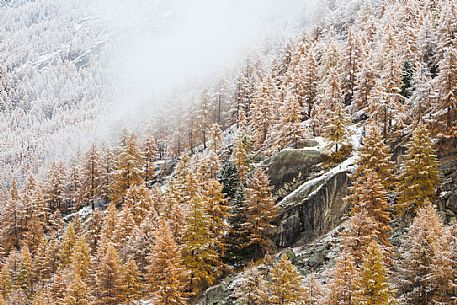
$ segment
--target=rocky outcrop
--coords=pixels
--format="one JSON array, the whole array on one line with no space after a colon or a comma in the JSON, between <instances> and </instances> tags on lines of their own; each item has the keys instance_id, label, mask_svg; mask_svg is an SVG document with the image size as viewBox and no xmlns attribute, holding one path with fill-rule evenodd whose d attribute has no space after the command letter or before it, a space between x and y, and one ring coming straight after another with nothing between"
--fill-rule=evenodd
<instances>
[{"instance_id":1,"label":"rocky outcrop","mask_svg":"<svg viewBox=\"0 0 457 305\"><path fill-rule=\"evenodd\" d=\"M346 196L349 180L347 172L338 172L334 173L329 173L305 184L295 192L284 199L281 203L281 210L280 215L277 221L277 233L276 242L278 246L283 247L291 246L299 241L303 244L323 235L337 226L347 211L347 205L343 199Z\"/></svg>"},{"instance_id":2,"label":"rocky outcrop","mask_svg":"<svg viewBox=\"0 0 457 305\"><path fill-rule=\"evenodd\" d=\"M323 158L322 154L317 150L309 149L287 149L280 152L264 162L264 165L268 168L267 171L272 186L277 189L292 181L297 178L301 181L305 181L315 172L320 170L319 165L322 162ZM309 143L313 145L318 143Z\"/></svg>"}]
</instances>

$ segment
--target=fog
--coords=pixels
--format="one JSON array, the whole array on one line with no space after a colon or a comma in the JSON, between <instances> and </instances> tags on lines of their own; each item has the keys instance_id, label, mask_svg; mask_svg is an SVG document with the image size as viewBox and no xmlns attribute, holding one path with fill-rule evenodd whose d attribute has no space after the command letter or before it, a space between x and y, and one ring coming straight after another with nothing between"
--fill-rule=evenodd
<instances>
[{"instance_id":1,"label":"fog","mask_svg":"<svg viewBox=\"0 0 457 305\"><path fill-rule=\"evenodd\" d=\"M124 120L128 117L129 125L137 115L147 116L166 101L164 97L174 89L184 86L190 82L194 84L209 84L225 71L232 68L245 58L249 52L269 39L292 37L318 14L318 0L148 0L118 0L100 2L90 7L101 17L113 39L113 43L108 53L110 58L109 71L113 87L116 91L115 110L110 116L118 120Z\"/></svg>"}]
</instances>

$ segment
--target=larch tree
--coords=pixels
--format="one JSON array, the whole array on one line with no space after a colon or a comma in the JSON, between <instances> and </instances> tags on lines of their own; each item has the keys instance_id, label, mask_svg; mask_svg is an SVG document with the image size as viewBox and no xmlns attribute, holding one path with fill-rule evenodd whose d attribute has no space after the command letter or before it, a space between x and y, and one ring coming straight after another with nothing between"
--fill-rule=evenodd
<instances>
[{"instance_id":1,"label":"larch tree","mask_svg":"<svg viewBox=\"0 0 457 305\"><path fill-rule=\"evenodd\" d=\"M143 173L144 157L139 146L136 134L130 134L124 133L121 139L117 160L116 169L113 173L113 181L111 187L112 195L112 199L114 202L118 202L123 199L128 189L133 186L140 185L143 181Z\"/></svg>"},{"instance_id":2,"label":"larch tree","mask_svg":"<svg viewBox=\"0 0 457 305\"><path fill-rule=\"evenodd\" d=\"M71 266L74 273L75 274L79 275L80 279L88 285L91 279L90 268L91 261L90 250L89 246L84 237L78 237L75 242L74 251L71 257Z\"/></svg>"},{"instance_id":3,"label":"larch tree","mask_svg":"<svg viewBox=\"0 0 457 305\"><path fill-rule=\"evenodd\" d=\"M38 281L44 284L45 281L51 277L52 270L51 265L51 259L47 250L49 246L49 243L46 237L43 236L40 241L34 260L34 272L36 277Z\"/></svg>"},{"instance_id":4,"label":"larch tree","mask_svg":"<svg viewBox=\"0 0 457 305\"><path fill-rule=\"evenodd\" d=\"M172 236L167 223L162 218L157 233L157 237L155 245L152 251L148 257L150 263L147 272L147 282L149 286L149 290L154 299L155 304L180 305L186 305L187 301L184 293L185 283L187 275L179 252L176 244Z\"/></svg>"},{"instance_id":5,"label":"larch tree","mask_svg":"<svg viewBox=\"0 0 457 305\"><path fill-rule=\"evenodd\" d=\"M350 195L347 197L352 206L352 214L356 214L365 211L369 217L374 220L374 226L375 230L374 234L381 245L385 247L391 247L391 244L389 240L389 235L392 230L390 225L391 217L389 210L389 205L387 197L387 192L384 187L376 172L370 170L366 170L365 175L359 177L350 188Z\"/></svg>"},{"instance_id":6,"label":"larch tree","mask_svg":"<svg viewBox=\"0 0 457 305\"><path fill-rule=\"evenodd\" d=\"M153 205L151 196L149 191L144 185L134 186L127 190L124 200L124 205L130 205L132 215L134 219L136 225L140 224L149 212Z\"/></svg>"},{"instance_id":7,"label":"larch tree","mask_svg":"<svg viewBox=\"0 0 457 305\"><path fill-rule=\"evenodd\" d=\"M27 246L23 246L21 250L21 260L18 267L17 272L15 279L15 286L21 289L29 299L32 296L33 292L34 279L33 264L32 257L29 250Z\"/></svg>"},{"instance_id":8,"label":"larch tree","mask_svg":"<svg viewBox=\"0 0 457 305\"><path fill-rule=\"evenodd\" d=\"M449 48L443 59L439 62L439 73L436 80L438 95L438 100L434 103L433 108L436 119L436 134L441 137L454 138L457 136L457 60L457 47L453 47Z\"/></svg>"},{"instance_id":9,"label":"larch tree","mask_svg":"<svg viewBox=\"0 0 457 305\"><path fill-rule=\"evenodd\" d=\"M248 266L247 272L243 277L239 287L235 292L236 299L235 304L240 305L261 305L269 303L269 293L266 281L263 274L259 270L253 266Z\"/></svg>"},{"instance_id":10,"label":"larch tree","mask_svg":"<svg viewBox=\"0 0 457 305\"><path fill-rule=\"evenodd\" d=\"M438 163L427 128L423 123L420 123L413 132L412 137L408 145L408 151L403 166L399 180L398 191L399 195L398 200L398 207L401 212L410 211L415 212L419 208L424 207L428 201L432 201L435 197L437 188L440 180L439 174Z\"/></svg>"},{"instance_id":11,"label":"larch tree","mask_svg":"<svg viewBox=\"0 0 457 305\"><path fill-rule=\"evenodd\" d=\"M246 220L242 227L246 235L247 243L245 246L253 249L253 256L257 258L262 256L270 250L272 249L273 243L271 239L273 232L274 226L272 223L275 219L277 215L276 203L273 197L267 174L263 169L257 168L250 182L245 195L246 200L245 205L245 210Z\"/></svg>"},{"instance_id":12,"label":"larch tree","mask_svg":"<svg viewBox=\"0 0 457 305\"><path fill-rule=\"evenodd\" d=\"M104 217L103 224L101 231L101 239L112 241L114 242L115 233L119 222L118 213L118 212L114 203L110 203L108 206L107 211Z\"/></svg>"},{"instance_id":13,"label":"larch tree","mask_svg":"<svg viewBox=\"0 0 457 305\"><path fill-rule=\"evenodd\" d=\"M314 135L319 135L323 134L325 127L334 116L334 110L336 106L343 107L343 101L341 85L339 74L335 68L331 68L326 76L322 78L318 86L318 94L317 99L318 103L314 109L314 114L312 118L312 126Z\"/></svg>"},{"instance_id":14,"label":"larch tree","mask_svg":"<svg viewBox=\"0 0 457 305\"><path fill-rule=\"evenodd\" d=\"M96 286L97 304L102 305L117 305L122 298L123 287L122 276L122 268L120 264L121 262L116 248L110 243L106 246L106 251L104 255L101 259L98 267L96 271Z\"/></svg>"},{"instance_id":15,"label":"larch tree","mask_svg":"<svg viewBox=\"0 0 457 305\"><path fill-rule=\"evenodd\" d=\"M83 197L82 195L84 201L91 204L93 211L95 208L95 201L99 195L100 185L100 178L101 174L100 161L99 155L95 144L93 144L85 156L82 172L82 187Z\"/></svg>"},{"instance_id":16,"label":"larch tree","mask_svg":"<svg viewBox=\"0 0 457 305\"><path fill-rule=\"evenodd\" d=\"M65 168L62 162L52 162L50 170L46 180L45 195L49 206L53 211L58 210L63 213L66 212L66 207L63 205L65 197Z\"/></svg>"},{"instance_id":17,"label":"larch tree","mask_svg":"<svg viewBox=\"0 0 457 305\"><path fill-rule=\"evenodd\" d=\"M267 285L270 295L269 300L269 304L281 305L292 304L300 304L303 300L305 292L304 288L302 286L302 278L300 274L292 264L287 256L283 254L275 265L271 268L270 273L271 279Z\"/></svg>"},{"instance_id":18,"label":"larch tree","mask_svg":"<svg viewBox=\"0 0 457 305\"><path fill-rule=\"evenodd\" d=\"M310 119L312 115L314 107L317 101L318 91L318 66L316 60L316 56L312 49L307 50L305 56L305 60L304 58L306 68L304 72L303 78L304 84L303 83L304 97L307 118Z\"/></svg>"},{"instance_id":19,"label":"larch tree","mask_svg":"<svg viewBox=\"0 0 457 305\"><path fill-rule=\"evenodd\" d=\"M405 240L400 250L401 255L400 268L399 293L404 300L409 304L426 305L431 304L434 293L435 280L433 277L433 263L439 249L439 241L443 231L441 220L435 210L429 205L418 210L416 216Z\"/></svg>"},{"instance_id":20,"label":"larch tree","mask_svg":"<svg viewBox=\"0 0 457 305\"><path fill-rule=\"evenodd\" d=\"M90 303L89 297L86 284L81 278L78 273L77 273L72 276L73 277L67 288L65 295L64 304L67 305L89 305Z\"/></svg>"},{"instance_id":21,"label":"larch tree","mask_svg":"<svg viewBox=\"0 0 457 305\"><path fill-rule=\"evenodd\" d=\"M11 196L7 199L2 214L0 215L0 219L2 224L1 233L1 243L5 251L9 252L11 248L19 249L19 244L23 237L22 223L23 215L23 207L21 202L18 197L18 195L14 196L14 191ZM12 191L16 190L13 187Z\"/></svg>"},{"instance_id":22,"label":"larch tree","mask_svg":"<svg viewBox=\"0 0 457 305\"><path fill-rule=\"evenodd\" d=\"M70 223L67 228L64 235L61 243L60 246L59 255L58 253L59 259L59 268L64 269L71 264L71 257L73 253L76 242L76 235L73 223Z\"/></svg>"},{"instance_id":23,"label":"larch tree","mask_svg":"<svg viewBox=\"0 0 457 305\"><path fill-rule=\"evenodd\" d=\"M357 160L356 167L353 177L354 180L363 175L369 170L375 172L386 190L392 190L394 187L395 178L394 173L394 163L392 160L392 155L389 147L384 143L380 129L375 126L369 126L366 136L363 141L363 144L359 150L359 156Z\"/></svg>"},{"instance_id":24,"label":"larch tree","mask_svg":"<svg viewBox=\"0 0 457 305\"><path fill-rule=\"evenodd\" d=\"M303 116L301 107L298 98L292 94L288 94L286 97L286 102L282 106L279 111L281 112L281 121L279 126L277 132L272 135L275 139L275 145L278 149L282 149L288 146L292 146L296 150L306 137L306 130L303 128L302 123Z\"/></svg>"},{"instance_id":25,"label":"larch tree","mask_svg":"<svg viewBox=\"0 0 457 305\"><path fill-rule=\"evenodd\" d=\"M247 175L250 169L250 162L249 149L250 143L249 139L246 134L240 128L237 132L233 151L232 158L237 168L238 173L240 181L244 186L247 180Z\"/></svg>"},{"instance_id":26,"label":"larch tree","mask_svg":"<svg viewBox=\"0 0 457 305\"><path fill-rule=\"evenodd\" d=\"M266 75L263 79L258 81L251 106L250 119L251 127L253 131L253 138L256 139L254 144L256 149L260 149L266 139L272 123L272 115L275 97L275 91L273 81L270 75Z\"/></svg>"},{"instance_id":27,"label":"larch tree","mask_svg":"<svg viewBox=\"0 0 457 305\"><path fill-rule=\"evenodd\" d=\"M457 224L454 223L445 229L438 242L436 254L432 260L431 271L431 279L432 279L434 295L432 297L432 304L451 304L457 302Z\"/></svg>"},{"instance_id":28,"label":"larch tree","mask_svg":"<svg viewBox=\"0 0 457 305\"><path fill-rule=\"evenodd\" d=\"M319 282L312 273L306 280L305 282L303 300L305 305L319 305L323 303L324 301L324 296L325 294L322 286Z\"/></svg>"},{"instance_id":29,"label":"larch tree","mask_svg":"<svg viewBox=\"0 0 457 305\"><path fill-rule=\"evenodd\" d=\"M143 148L144 164L144 180L147 182L153 180L156 174L156 165L154 164L155 160L156 162L158 149L156 140L152 136L148 136L144 142Z\"/></svg>"},{"instance_id":30,"label":"larch tree","mask_svg":"<svg viewBox=\"0 0 457 305\"><path fill-rule=\"evenodd\" d=\"M327 118L323 131L323 135L329 142L331 148L335 147L335 153L338 153L341 148L345 145L348 145L350 142L350 133L348 127L351 121L346 111L342 102L337 102L333 107Z\"/></svg>"},{"instance_id":31,"label":"larch tree","mask_svg":"<svg viewBox=\"0 0 457 305\"><path fill-rule=\"evenodd\" d=\"M123 297L127 305L134 305L136 301L137 301L141 298L142 286L140 275L140 272L136 263L135 264L135 260L130 258L127 261L124 268L122 276L122 281L124 286Z\"/></svg>"},{"instance_id":32,"label":"larch tree","mask_svg":"<svg viewBox=\"0 0 457 305\"><path fill-rule=\"evenodd\" d=\"M210 233L213 237L213 245L220 255L223 256L225 247L224 240L225 242L225 235L229 228L227 224L229 216L229 208L227 200L224 198L223 187L216 179L209 179L202 187L202 194L206 204L206 208L210 223L209 228Z\"/></svg>"},{"instance_id":33,"label":"larch tree","mask_svg":"<svg viewBox=\"0 0 457 305\"><path fill-rule=\"evenodd\" d=\"M200 289L204 288L208 285L212 285L219 272L219 268L222 264L219 255L213 246L213 236L210 230L210 221L204 199L201 195L194 195L189 202L189 209L187 217L187 227L183 237L183 245L181 249L182 256L185 267L189 270L188 277L188 289L191 294L197 293Z\"/></svg>"},{"instance_id":34,"label":"larch tree","mask_svg":"<svg viewBox=\"0 0 457 305\"><path fill-rule=\"evenodd\" d=\"M364 258L363 263L360 269L357 281L357 288L358 288L355 299L355 304L385 305L394 304L396 303L394 297L394 289L389 285L388 271L384 264L383 253L380 246L373 240L368 247L367 252Z\"/></svg>"},{"instance_id":35,"label":"larch tree","mask_svg":"<svg viewBox=\"0 0 457 305\"><path fill-rule=\"evenodd\" d=\"M390 25L385 28L384 38L378 58L378 67L380 75L378 75L375 85L371 92L370 100L368 110L369 116L381 122L383 127L383 134L384 140L388 138L394 130L398 128L402 120L401 116L404 97L401 95L402 77L402 71L397 52L397 40Z\"/></svg>"},{"instance_id":36,"label":"larch tree","mask_svg":"<svg viewBox=\"0 0 457 305\"><path fill-rule=\"evenodd\" d=\"M99 244L101 238L103 223L103 213L99 210L95 210L92 214L92 216L88 221L85 234L91 250L91 254L94 254Z\"/></svg>"},{"instance_id":37,"label":"larch tree","mask_svg":"<svg viewBox=\"0 0 457 305\"><path fill-rule=\"evenodd\" d=\"M72 160L70 164L67 178L66 191L66 196L70 201L74 207L74 208L79 209L81 206L81 202L82 198L81 193L81 185L82 187L81 178L81 170L76 160Z\"/></svg>"},{"instance_id":38,"label":"larch tree","mask_svg":"<svg viewBox=\"0 0 457 305\"><path fill-rule=\"evenodd\" d=\"M378 230L379 226L376 222L372 217L368 215L368 211L362 209L358 212L352 214L348 222L347 228L343 235L343 241L342 243L345 251L351 255L354 262L358 267L361 264L362 260L366 253L368 246L372 241L377 239L377 236L381 234Z\"/></svg>"},{"instance_id":39,"label":"larch tree","mask_svg":"<svg viewBox=\"0 0 457 305\"><path fill-rule=\"evenodd\" d=\"M224 143L224 136L220 126L216 123L214 124L213 124L210 131L211 141L211 145L210 147L213 152L216 153L223 147Z\"/></svg>"},{"instance_id":40,"label":"larch tree","mask_svg":"<svg viewBox=\"0 0 457 305\"><path fill-rule=\"evenodd\" d=\"M11 263L8 259L2 266L0 270L0 296L1 296L5 299L6 299L13 289L13 282L11 268L12 268Z\"/></svg>"},{"instance_id":41,"label":"larch tree","mask_svg":"<svg viewBox=\"0 0 457 305\"><path fill-rule=\"evenodd\" d=\"M113 173L116 167L116 162L114 152L112 148L108 147L104 147L102 150L101 155L99 162L99 166L100 174L98 181L99 185L99 193L102 199L107 200L111 197L111 186L113 179Z\"/></svg>"},{"instance_id":42,"label":"larch tree","mask_svg":"<svg viewBox=\"0 0 457 305\"><path fill-rule=\"evenodd\" d=\"M329 293L328 298L328 305L350 305L355 304L355 298L357 290L357 284L356 282L358 273L353 259L350 253L343 251L337 261L328 286Z\"/></svg>"}]
</instances>

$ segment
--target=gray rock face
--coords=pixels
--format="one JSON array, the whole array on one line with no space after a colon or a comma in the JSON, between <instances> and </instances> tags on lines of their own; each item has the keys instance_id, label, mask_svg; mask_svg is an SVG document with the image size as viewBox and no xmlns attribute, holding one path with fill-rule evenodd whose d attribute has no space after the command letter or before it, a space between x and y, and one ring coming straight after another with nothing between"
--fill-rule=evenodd
<instances>
[{"instance_id":1,"label":"gray rock face","mask_svg":"<svg viewBox=\"0 0 457 305\"><path fill-rule=\"evenodd\" d=\"M308 186L309 190L304 190L285 199L284 205L277 222L278 228L276 242L279 247L287 247L293 245L297 242L306 243L325 234L337 226L347 211L348 207L343 198L346 197L349 180L347 172L339 172L332 175L325 176L314 184Z\"/></svg>"},{"instance_id":2,"label":"gray rock face","mask_svg":"<svg viewBox=\"0 0 457 305\"><path fill-rule=\"evenodd\" d=\"M323 158L320 152L316 150L300 150L288 149L280 152L269 159L264 163L268 168L267 172L269 176L271 184L274 188L278 188L300 176L300 180L306 180L314 172L318 170L318 164L322 162Z\"/></svg>"}]
</instances>

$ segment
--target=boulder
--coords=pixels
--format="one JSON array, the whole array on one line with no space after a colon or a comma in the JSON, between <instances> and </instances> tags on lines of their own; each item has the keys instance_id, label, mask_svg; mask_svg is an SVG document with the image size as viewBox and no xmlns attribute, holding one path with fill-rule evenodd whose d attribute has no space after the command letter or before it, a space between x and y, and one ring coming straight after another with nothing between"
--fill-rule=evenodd
<instances>
[{"instance_id":1,"label":"boulder","mask_svg":"<svg viewBox=\"0 0 457 305\"><path fill-rule=\"evenodd\" d=\"M293 181L294 178L300 177L300 180L306 180L315 172L320 170L318 164L323 161L323 155L317 150L295 149L287 149L280 152L264 162L264 163L268 168L267 173L269 176L271 185L276 189L281 187L286 183Z\"/></svg>"}]
</instances>

